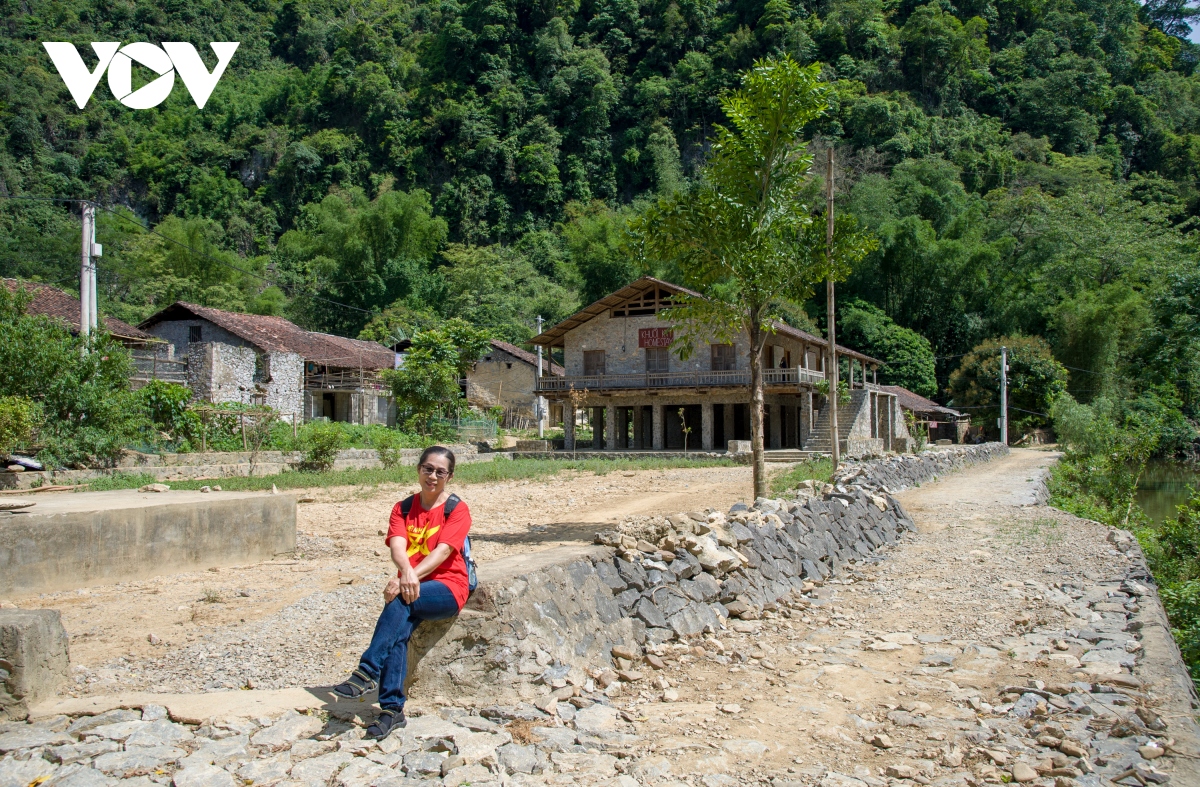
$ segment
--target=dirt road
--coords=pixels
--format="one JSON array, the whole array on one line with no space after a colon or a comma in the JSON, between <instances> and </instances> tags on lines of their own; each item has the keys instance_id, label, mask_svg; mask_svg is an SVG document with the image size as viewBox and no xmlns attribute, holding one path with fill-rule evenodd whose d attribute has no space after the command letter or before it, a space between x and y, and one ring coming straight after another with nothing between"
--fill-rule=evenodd
<instances>
[{"instance_id":1,"label":"dirt road","mask_svg":"<svg viewBox=\"0 0 1200 787\"><path fill-rule=\"evenodd\" d=\"M275 630L273 623L282 613L293 628L285 638L306 644L323 643L312 653L313 669L342 664L344 653L362 648L372 626L368 621L365 635L350 624L375 607L373 596L393 569L381 538L394 503L416 489L410 488L398 485L301 490L295 494L308 501L298 505L298 549L294 558L14 599L17 607L60 609L69 636L72 661L81 677L77 690L86 693L155 686L137 674L141 663L165 658L174 649L194 642L243 640L259 624ZM483 562L570 543L590 543L598 527L633 514L664 514L693 509L697 501L723 508L747 496L751 481L749 467L638 471L615 470L604 475L572 470L546 479L462 486L455 489L470 507L473 518L472 540L476 561ZM169 678L160 689L240 688L253 674L227 680L177 683ZM283 611L305 598L334 593L329 604L314 599L302 607L313 611L299 620ZM271 685L313 675L278 675L270 682L270 667L264 667L256 683Z\"/></svg>"},{"instance_id":2,"label":"dirt road","mask_svg":"<svg viewBox=\"0 0 1200 787\"><path fill-rule=\"evenodd\" d=\"M322 777L344 787L400 783L395 767L418 773L427 752L400 749L422 728L431 736L457 735L459 749L481 734L495 747L512 738L530 745L509 749L492 771L472 765L472 783L497 784L488 774L503 768L507 784L696 787L892 787L911 784L970 785L1016 781L1047 787L1101 787L1133 767L1147 783L1200 784L1200 737L1156 599L1133 578L1142 570L1135 549L1126 554L1108 540L1108 528L1032 503L1038 475L1056 458L1047 451L1017 450L1010 456L899 495L918 527L894 548L811 591L806 599L755 621L730 621L727 629L698 641L657 646L660 663L647 663L608 697L577 697L575 729L515 722L503 730L478 717L469 697L456 698L458 707L439 707L418 693L408 707L417 718L403 740L378 747L349 725L325 729L340 742L299 741L288 753L244 752L229 767L246 779L274 772L280 784L299 784L326 759L332 768ZM312 554L316 539L328 539L329 555L220 573L208 583L233 588L260 582L236 609L258 612L258 622L230 625L215 618L224 603L194 604L175 635L183 643L154 656L112 662L89 674L81 692L144 687L170 692L199 674L211 689L257 679L265 685L314 685L316 676L341 674L374 619L368 614L383 567L363 585L330 586L378 543L348 523L381 517L394 493L365 499L338 492L304 510ZM469 490L491 557L582 537L585 526L618 515L726 506L746 490L748 473L735 469L561 480ZM277 580L287 586L269 601L278 611L254 610L255 593ZM165 583L148 583L123 610L143 609ZM252 733L272 715L265 711L225 728ZM115 630L133 631L92 600ZM246 700L270 704L271 692L247 692ZM81 610L68 615L68 627L89 622ZM1118 666L1137 662L1132 679ZM286 595L304 599L278 609ZM99 639L91 654L112 648ZM193 631L205 634L184 646Z\"/></svg>"}]
</instances>

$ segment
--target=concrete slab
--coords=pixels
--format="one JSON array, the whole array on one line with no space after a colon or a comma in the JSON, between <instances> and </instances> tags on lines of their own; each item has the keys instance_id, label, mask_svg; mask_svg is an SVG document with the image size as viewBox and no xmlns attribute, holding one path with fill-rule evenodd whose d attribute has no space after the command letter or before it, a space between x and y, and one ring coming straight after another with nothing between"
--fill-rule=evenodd
<instances>
[{"instance_id":1,"label":"concrete slab","mask_svg":"<svg viewBox=\"0 0 1200 787\"><path fill-rule=\"evenodd\" d=\"M149 493L126 491L52 494L36 498L36 506L0 516L0 597L39 592L50 592L184 571L268 559L295 550L296 496L287 494L180 491Z\"/></svg>"},{"instance_id":2,"label":"concrete slab","mask_svg":"<svg viewBox=\"0 0 1200 787\"><path fill-rule=\"evenodd\" d=\"M339 699L325 688L290 688L275 690L250 690L209 692L202 694L163 694L144 692L132 692L76 698L67 698L40 703L30 711L29 719L34 722L59 715L95 715L119 708L140 708L146 705L158 705L166 707L172 720L182 723L199 724L209 718L269 716L289 709L299 711L314 709L354 712L364 703ZM374 701L374 693L367 700Z\"/></svg>"}]
</instances>

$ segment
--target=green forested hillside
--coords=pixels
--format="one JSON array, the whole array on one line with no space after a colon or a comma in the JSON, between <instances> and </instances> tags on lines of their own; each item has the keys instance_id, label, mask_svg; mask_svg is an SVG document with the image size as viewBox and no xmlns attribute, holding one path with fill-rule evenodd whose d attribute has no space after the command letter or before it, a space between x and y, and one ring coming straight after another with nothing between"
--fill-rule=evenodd
<instances>
[{"instance_id":1,"label":"green forested hillside","mask_svg":"<svg viewBox=\"0 0 1200 787\"><path fill-rule=\"evenodd\" d=\"M624 228L655 194L677 189L696 173L714 124L722 122L717 96L759 57L784 52L821 66L835 90L830 112L811 129L815 149L836 146L838 203L879 237L880 247L840 291L859 305L861 340L929 355L918 337L881 338L893 323L920 333L938 357L934 387L925 361L904 360L920 387L944 392L959 357L988 338L1042 335L1069 372L1069 390L1084 402L1104 395L1171 421L1177 445L1191 437L1179 414L1197 415L1200 376L1195 339L1200 281L1192 222L1200 211L1200 50L1184 40L1190 11L1179 0L965 0L961 3L865 0L580 0L556 4L509 0L363 2L0 0L0 195L96 198L113 210L100 215L102 309L133 322L179 297L225 308L282 313L312 328L380 338L459 315L516 342L530 337L536 313L552 321L651 268ZM71 40L91 59L88 41L188 41L213 65L209 40L242 42L206 108L198 111L181 84L158 109L133 111L116 102L103 80L85 110L77 110L39 42ZM78 221L59 203L0 199L0 272L72 286L77 271Z\"/></svg>"}]
</instances>

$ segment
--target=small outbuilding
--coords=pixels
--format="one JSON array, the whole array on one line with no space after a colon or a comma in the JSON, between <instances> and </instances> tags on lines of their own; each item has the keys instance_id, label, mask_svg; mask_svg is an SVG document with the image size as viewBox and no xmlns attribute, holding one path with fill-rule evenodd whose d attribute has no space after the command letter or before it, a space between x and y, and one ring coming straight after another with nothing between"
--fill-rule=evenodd
<instances>
[{"instance_id":1,"label":"small outbuilding","mask_svg":"<svg viewBox=\"0 0 1200 787\"><path fill-rule=\"evenodd\" d=\"M508 342L492 339L489 351L476 362L466 377L466 397L469 404L484 409L500 406L504 412L504 425L510 428L525 428L536 425L537 399L537 375L538 359L536 355ZM541 360L543 377L563 377L564 369L546 357ZM546 411L550 422L554 423L561 419L561 408L556 404Z\"/></svg>"},{"instance_id":2,"label":"small outbuilding","mask_svg":"<svg viewBox=\"0 0 1200 787\"><path fill-rule=\"evenodd\" d=\"M931 443L941 440L948 440L956 444L965 442L970 424L969 416L953 409L939 404L899 386L889 385L879 385L880 390L895 395L900 408L905 412L911 413L914 424L926 426Z\"/></svg>"}]
</instances>

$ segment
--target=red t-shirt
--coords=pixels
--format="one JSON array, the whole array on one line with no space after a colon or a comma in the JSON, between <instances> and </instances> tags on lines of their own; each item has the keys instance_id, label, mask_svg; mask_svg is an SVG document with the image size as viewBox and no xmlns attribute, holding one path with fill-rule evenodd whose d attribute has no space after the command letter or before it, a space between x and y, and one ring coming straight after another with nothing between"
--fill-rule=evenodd
<instances>
[{"instance_id":1,"label":"red t-shirt","mask_svg":"<svg viewBox=\"0 0 1200 787\"><path fill-rule=\"evenodd\" d=\"M407 552L411 565L415 568L439 544L448 544L453 550L450 556L424 579L441 581L451 592L461 609L469 596L469 585L466 564L462 554L463 544L471 525L471 518L466 502L459 501L447 521L444 515L444 503L432 511L427 511L422 507L420 496L416 494L406 519L401 510L401 503L397 502L393 508L385 541L390 546L391 539L400 535L407 540Z\"/></svg>"}]
</instances>

